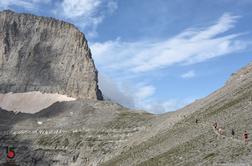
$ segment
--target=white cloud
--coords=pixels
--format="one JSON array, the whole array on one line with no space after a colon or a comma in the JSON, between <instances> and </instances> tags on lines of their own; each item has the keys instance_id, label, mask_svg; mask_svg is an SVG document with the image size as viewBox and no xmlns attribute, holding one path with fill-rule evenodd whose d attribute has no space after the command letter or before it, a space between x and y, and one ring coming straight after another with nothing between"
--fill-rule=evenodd
<instances>
[{"instance_id":1,"label":"white cloud","mask_svg":"<svg viewBox=\"0 0 252 166\"><path fill-rule=\"evenodd\" d=\"M212 38L216 36L229 30L235 26L234 24L235 24L238 18L241 18L238 16L233 16L229 14L226 13L221 17L217 23L217 24L211 26L207 28L202 30L194 36L191 40L194 41L207 39ZM191 32L198 31L193 29L192 29Z\"/></svg>"},{"instance_id":2,"label":"white cloud","mask_svg":"<svg viewBox=\"0 0 252 166\"><path fill-rule=\"evenodd\" d=\"M187 79L192 78L196 76L196 74L194 70L190 70L192 71L189 71L181 75L182 78Z\"/></svg>"},{"instance_id":3,"label":"white cloud","mask_svg":"<svg viewBox=\"0 0 252 166\"><path fill-rule=\"evenodd\" d=\"M174 111L190 103L195 100L195 98L175 99L169 99L165 101L160 101L156 100L154 96L156 91L156 88L152 85L145 83L139 83L134 86L132 86L125 84L121 85L125 88L121 88L118 84L118 82L115 83L115 81L108 77L103 75L99 75L99 86L102 91L105 98L121 104L125 106L130 108L141 109L155 114L159 114L167 112Z\"/></svg>"},{"instance_id":4,"label":"white cloud","mask_svg":"<svg viewBox=\"0 0 252 166\"><path fill-rule=\"evenodd\" d=\"M132 108L145 108L140 104L144 103L148 103L154 94L156 89L154 86L144 83L138 83L137 85L133 86L124 82L118 82L108 77L103 74L99 74L99 87L102 91L103 95L105 98L121 104L127 107Z\"/></svg>"},{"instance_id":5,"label":"white cloud","mask_svg":"<svg viewBox=\"0 0 252 166\"><path fill-rule=\"evenodd\" d=\"M134 97L130 95L132 94L132 92L131 94L128 88L128 91L123 90L123 89L121 90L117 84L116 85L115 81L108 77L104 75L100 74L99 75L99 87L101 90L105 99L108 99L121 104L128 107L133 108L134 108L135 104Z\"/></svg>"},{"instance_id":6,"label":"white cloud","mask_svg":"<svg viewBox=\"0 0 252 166\"><path fill-rule=\"evenodd\" d=\"M156 88L148 83L140 84L136 81L136 78L142 78L142 74L147 74L154 71L174 65L189 65L206 61L210 59L231 54L247 48L250 42L242 41L239 38L242 34L231 34L227 32L236 26L235 25L239 17L228 14L224 14L217 22L207 27L187 29L177 35L166 40L159 41L143 40L131 42L127 42L123 41L119 38L115 40L111 41L91 43L91 48L94 59L99 69L104 72L110 73L117 82L118 85L125 81L122 77L126 77L130 79L134 85L129 88L132 93L127 97L131 97L135 102L135 107L141 109L141 108L151 112L160 113L169 111L173 111L189 103L194 100L180 99L169 99L166 101L158 101L155 97ZM192 70L180 76L183 78L190 78L195 77L196 73Z\"/></svg>"},{"instance_id":7,"label":"white cloud","mask_svg":"<svg viewBox=\"0 0 252 166\"><path fill-rule=\"evenodd\" d=\"M129 108L138 109L142 109L148 111L152 113L158 114L170 111L174 111L188 103L183 100L179 100L171 99L167 101L163 102L159 102L153 99L153 95L155 94L156 88L152 85L144 83L140 83L134 86L128 85L125 83L120 86L116 81L102 74L99 74L99 87L102 91L103 95L106 100L111 100L111 101L119 103Z\"/></svg>"},{"instance_id":8,"label":"white cloud","mask_svg":"<svg viewBox=\"0 0 252 166\"><path fill-rule=\"evenodd\" d=\"M62 4L63 14L66 16L64 17L74 18L82 16L89 17L95 15L98 9L101 4L101 0L63 0Z\"/></svg>"},{"instance_id":9,"label":"white cloud","mask_svg":"<svg viewBox=\"0 0 252 166\"><path fill-rule=\"evenodd\" d=\"M110 13L114 13L118 8L118 5L116 1L109 1L107 5L108 7L108 9Z\"/></svg>"},{"instance_id":10,"label":"white cloud","mask_svg":"<svg viewBox=\"0 0 252 166\"><path fill-rule=\"evenodd\" d=\"M109 0L105 1L101 0L63 0L61 4L59 4L59 7L53 12L57 15L62 15L62 17L69 19L75 24L83 28L88 30L87 34L89 37L93 37L97 36L97 34L96 30L99 24L103 22L104 18L110 14L112 14L116 9L117 11L117 1L115 0Z\"/></svg>"},{"instance_id":11,"label":"white cloud","mask_svg":"<svg viewBox=\"0 0 252 166\"><path fill-rule=\"evenodd\" d=\"M35 7L32 1L30 0L31 1L19 0L1 0L0 3L0 8L3 9L8 9L14 6L17 6L22 7L26 9L33 9Z\"/></svg>"},{"instance_id":12,"label":"white cloud","mask_svg":"<svg viewBox=\"0 0 252 166\"><path fill-rule=\"evenodd\" d=\"M48 4L53 0L30 0L34 3L39 3L44 4Z\"/></svg>"},{"instance_id":13,"label":"white cloud","mask_svg":"<svg viewBox=\"0 0 252 166\"><path fill-rule=\"evenodd\" d=\"M244 49L247 47L247 43L239 40L238 37L242 34L226 34L230 29L234 27L239 17L228 14L224 14L215 24L205 28L200 28L188 29L179 34L178 35L163 41L156 42L148 40L143 41L127 42L122 41L119 39L112 41L107 41L103 43L92 43L91 48L96 62L102 67L109 68L114 71L130 71L133 73L138 73L158 70L176 64L193 64L205 61L213 58L230 54Z\"/></svg>"},{"instance_id":14,"label":"white cloud","mask_svg":"<svg viewBox=\"0 0 252 166\"><path fill-rule=\"evenodd\" d=\"M152 101L148 103L144 103L146 104L143 106L147 111L157 114L159 114L167 112L175 111L181 108L187 104L191 103L184 100L172 99L171 99L163 102Z\"/></svg>"},{"instance_id":15,"label":"white cloud","mask_svg":"<svg viewBox=\"0 0 252 166\"><path fill-rule=\"evenodd\" d=\"M155 88L154 86L150 85L144 85L140 87L139 88L135 94L136 98L141 101L141 100L145 100L145 99L150 97L154 94L156 89Z\"/></svg>"},{"instance_id":16,"label":"white cloud","mask_svg":"<svg viewBox=\"0 0 252 166\"><path fill-rule=\"evenodd\" d=\"M12 9L14 7L19 7L29 10L37 10L39 8L39 4L47 4L51 2L51 0L1 0L0 3L0 9Z\"/></svg>"},{"instance_id":17,"label":"white cloud","mask_svg":"<svg viewBox=\"0 0 252 166\"><path fill-rule=\"evenodd\" d=\"M146 110L147 111L155 114L159 114L167 112L175 111L193 102L197 98L189 97L188 98L180 99L168 99L165 101L158 101L152 98L141 101L136 107L142 109Z\"/></svg>"}]
</instances>

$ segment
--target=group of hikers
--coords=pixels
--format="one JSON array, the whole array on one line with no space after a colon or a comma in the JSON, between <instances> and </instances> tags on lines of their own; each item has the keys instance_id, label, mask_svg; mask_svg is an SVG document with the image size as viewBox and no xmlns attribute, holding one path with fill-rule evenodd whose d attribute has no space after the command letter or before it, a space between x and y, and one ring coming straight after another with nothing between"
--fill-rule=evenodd
<instances>
[{"instance_id":1,"label":"group of hikers","mask_svg":"<svg viewBox=\"0 0 252 166\"><path fill-rule=\"evenodd\" d=\"M224 133L224 129L220 127L219 128L217 123L216 121L213 125L214 129L221 135L225 134ZM249 142L248 137L248 133L246 129L243 133L243 139L245 144L248 144L248 140ZM233 139L235 135L235 130L233 129L231 129L231 134ZM196 125L199 121L197 118L195 121Z\"/></svg>"},{"instance_id":2,"label":"group of hikers","mask_svg":"<svg viewBox=\"0 0 252 166\"><path fill-rule=\"evenodd\" d=\"M224 128L223 130L220 126L219 129L216 121L213 125L214 128L218 131L220 135L223 135L224 133ZM248 132L245 130L243 134L244 143L247 144L248 144ZM235 135L235 130L233 129L231 129L231 134L233 139Z\"/></svg>"}]
</instances>

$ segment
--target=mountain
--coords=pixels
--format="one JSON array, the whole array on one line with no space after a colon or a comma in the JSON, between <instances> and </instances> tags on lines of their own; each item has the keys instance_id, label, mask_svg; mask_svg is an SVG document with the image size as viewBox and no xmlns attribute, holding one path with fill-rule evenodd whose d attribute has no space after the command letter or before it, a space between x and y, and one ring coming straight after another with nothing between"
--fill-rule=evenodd
<instances>
[{"instance_id":1,"label":"mountain","mask_svg":"<svg viewBox=\"0 0 252 166\"><path fill-rule=\"evenodd\" d=\"M193 103L177 111L159 115L154 115L140 110L131 110L113 102L98 100L101 94L98 89L95 69L90 52L87 54L77 50L89 50L87 45L83 48L79 40L73 40L81 34L83 41L84 37L73 25L48 18L5 11L0 14L0 28L9 25L0 34L9 34L8 40L12 49L3 54L1 62L1 92L19 92L40 91L47 95L51 92L76 97L76 100L56 102L37 112L32 114L0 109L0 155L2 149L9 145L13 146L16 156L13 160L6 160L0 157L0 164L14 162L18 165L32 166L39 165L48 165L93 166L97 165L108 166L119 166L141 165L145 166L180 165L247 165L252 164L251 140L246 146L241 138L245 129L252 134L251 112L252 106L252 63L233 74L223 87L208 96ZM51 34L46 36L38 43L43 43L39 46L42 50L32 54L33 58L29 59L29 50L35 49L32 41L35 36L41 36L41 29ZM43 57L50 60L50 67L45 69L50 75L38 74L43 68L39 65L44 63ZM71 91L67 83L70 78L75 80L76 90ZM28 42L23 36L24 43L16 39L19 33L29 38L29 33L33 33ZM213 126L214 123L225 130L222 136ZM62 72L57 66L59 61L64 61L63 68L68 72ZM18 30L18 34L13 34L11 28L14 21ZM27 33L20 33L37 26L40 30ZM74 63L74 70L70 70L68 60ZM82 72L90 73L89 77L82 77ZM28 55L19 50L24 46ZM8 47L2 38L2 48ZM21 76L27 72L28 81ZM47 46L51 48L60 48L64 50L47 49ZM230 135L233 128L236 135ZM75 47L67 45L70 41ZM88 88L83 85L90 85L93 89ZM55 88L58 80L59 89ZM7 104L10 98L5 98ZM21 105L28 102L21 101ZM29 70L31 66L35 71ZM37 89L33 89L35 84Z\"/></svg>"},{"instance_id":2,"label":"mountain","mask_svg":"<svg viewBox=\"0 0 252 166\"><path fill-rule=\"evenodd\" d=\"M0 148L9 145L15 146L16 154L15 163L22 165L96 165L105 159L120 153L127 147L128 141L131 136L144 130L144 128L151 125L151 120L156 117L146 112L136 112L123 107L119 105L107 101L83 100L76 100L78 101L60 102L56 103L49 107L35 114L26 114L22 113L16 114L8 111L0 110L0 116L5 115L6 120L4 121L0 121ZM0 158L0 164L6 161L2 158Z\"/></svg>"},{"instance_id":3,"label":"mountain","mask_svg":"<svg viewBox=\"0 0 252 166\"><path fill-rule=\"evenodd\" d=\"M245 129L248 133L252 133L252 125L251 121L252 113L252 63L251 63L232 75L225 85L225 86L206 97L191 104L178 111L161 115L158 117L158 121L141 136L141 141L134 145L123 153L117 156L115 156L101 165L187 165L238 165L243 164L248 165L252 165L252 152L251 154L252 142L245 146L242 136ZM213 127L213 123L217 123L220 128L224 129L224 133L222 137ZM235 132L234 138L232 138L231 131L233 128ZM195 122L197 118L198 123Z\"/></svg>"},{"instance_id":4,"label":"mountain","mask_svg":"<svg viewBox=\"0 0 252 166\"><path fill-rule=\"evenodd\" d=\"M28 14L18 14L8 10L6 11L0 12L0 92L4 93L9 92L20 92L39 91L49 93L53 93L66 94L72 97L86 99L102 99L102 95L97 84L97 71L94 64L88 44L83 34L75 27L68 23L51 18L41 17Z\"/></svg>"}]
</instances>

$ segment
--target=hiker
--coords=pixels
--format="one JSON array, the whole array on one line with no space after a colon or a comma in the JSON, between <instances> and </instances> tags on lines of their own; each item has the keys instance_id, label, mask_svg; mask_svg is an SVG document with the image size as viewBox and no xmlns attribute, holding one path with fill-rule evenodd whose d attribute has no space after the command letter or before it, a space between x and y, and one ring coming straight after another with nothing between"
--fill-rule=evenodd
<instances>
[{"instance_id":1,"label":"hiker","mask_svg":"<svg viewBox=\"0 0 252 166\"><path fill-rule=\"evenodd\" d=\"M196 125L198 123L198 119L196 119L195 121Z\"/></svg>"},{"instance_id":2,"label":"hiker","mask_svg":"<svg viewBox=\"0 0 252 166\"><path fill-rule=\"evenodd\" d=\"M217 129L217 123L216 121L213 125L214 128Z\"/></svg>"},{"instance_id":3,"label":"hiker","mask_svg":"<svg viewBox=\"0 0 252 166\"><path fill-rule=\"evenodd\" d=\"M234 138L235 132L233 128L231 131L232 138Z\"/></svg>"},{"instance_id":4,"label":"hiker","mask_svg":"<svg viewBox=\"0 0 252 166\"><path fill-rule=\"evenodd\" d=\"M248 144L248 132L245 130L243 135L245 144Z\"/></svg>"},{"instance_id":5,"label":"hiker","mask_svg":"<svg viewBox=\"0 0 252 166\"><path fill-rule=\"evenodd\" d=\"M224 133L224 129L220 128L219 127L219 131L218 129L220 135L223 135Z\"/></svg>"}]
</instances>

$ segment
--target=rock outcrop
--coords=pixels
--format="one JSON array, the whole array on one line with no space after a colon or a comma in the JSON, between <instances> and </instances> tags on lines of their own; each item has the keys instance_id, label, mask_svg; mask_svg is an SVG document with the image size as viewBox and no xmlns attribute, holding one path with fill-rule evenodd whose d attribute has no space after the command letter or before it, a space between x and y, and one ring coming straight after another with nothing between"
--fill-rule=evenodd
<instances>
[{"instance_id":1,"label":"rock outcrop","mask_svg":"<svg viewBox=\"0 0 252 166\"><path fill-rule=\"evenodd\" d=\"M51 18L41 17L28 14L18 14L8 10L6 11L0 12L0 93L15 92L42 91L40 92L65 94L72 97L84 99L102 99L102 94L98 87L97 71L94 64L87 42L83 34L71 24Z\"/></svg>"}]
</instances>

